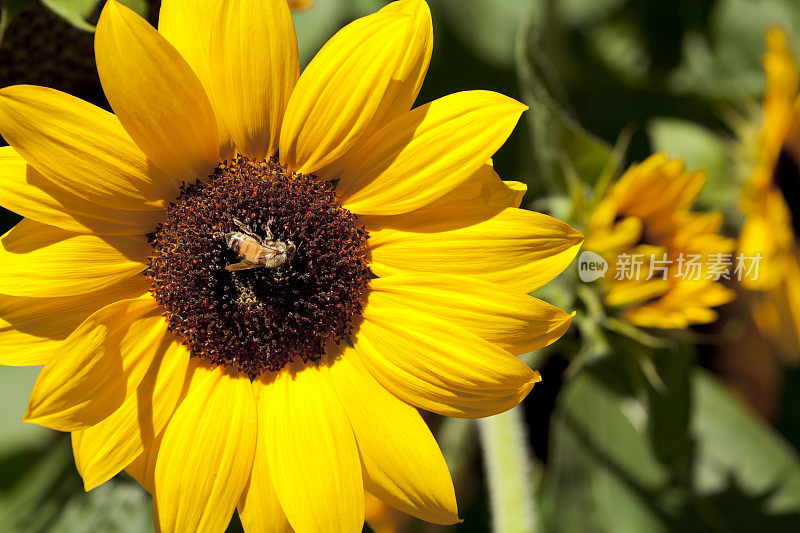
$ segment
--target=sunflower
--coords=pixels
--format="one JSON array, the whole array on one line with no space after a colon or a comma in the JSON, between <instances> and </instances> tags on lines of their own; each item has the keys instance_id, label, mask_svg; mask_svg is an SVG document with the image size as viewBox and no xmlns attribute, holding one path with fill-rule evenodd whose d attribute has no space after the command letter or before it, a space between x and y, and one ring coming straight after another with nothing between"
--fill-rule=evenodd
<instances>
[{"instance_id":1,"label":"sunflower","mask_svg":"<svg viewBox=\"0 0 800 533\"><path fill-rule=\"evenodd\" d=\"M483 417L519 404L541 377L514 356L551 344L565 332L571 316L526 294L549 281L570 264L583 238L571 227L545 215L518 209L525 185L500 180L489 159L514 129L526 106L502 95L483 91L459 92L413 109L433 49L430 11L423 0L400 0L341 29L300 75L294 28L285 0L163 1L158 31L126 7L109 0L97 25L95 48L99 77L115 115L47 87L17 86L0 89L0 133L11 146L0 150L3 205L26 218L3 236L0 257L1 363L42 366L24 420L71 433L76 464L88 491L125 469L153 494L156 525L163 531L223 531L237 509L246 531L361 531L365 513L365 491L409 514L438 524L458 521L454 489L441 452L416 408L456 417Z\"/></svg>"},{"instance_id":2,"label":"sunflower","mask_svg":"<svg viewBox=\"0 0 800 533\"><path fill-rule=\"evenodd\" d=\"M797 246L800 235L800 104L799 76L797 62L790 49L787 36L779 29L771 29L766 35L767 49L763 62L766 75L763 109L763 125L758 139L755 163L741 200L741 206L745 219L741 232L739 250L746 255L760 254L764 257L758 278L744 280L745 288L752 290L755 301L754 316L759 327L767 337L774 340L777 348L785 354L796 360L800 354L800 251Z\"/></svg>"},{"instance_id":3,"label":"sunflower","mask_svg":"<svg viewBox=\"0 0 800 533\"><path fill-rule=\"evenodd\" d=\"M731 301L735 294L721 285L720 281L731 277L736 267L731 253L734 247L733 240L718 235L723 221L720 212L693 213L689 210L704 185L705 175L701 171L688 172L680 160L669 160L660 152L630 167L592 211L587 227L586 249L600 253L609 264L605 282L605 301L610 307L618 309L622 318L638 326L671 329L685 328L690 325L713 322L717 315L711 308Z\"/></svg>"}]
</instances>

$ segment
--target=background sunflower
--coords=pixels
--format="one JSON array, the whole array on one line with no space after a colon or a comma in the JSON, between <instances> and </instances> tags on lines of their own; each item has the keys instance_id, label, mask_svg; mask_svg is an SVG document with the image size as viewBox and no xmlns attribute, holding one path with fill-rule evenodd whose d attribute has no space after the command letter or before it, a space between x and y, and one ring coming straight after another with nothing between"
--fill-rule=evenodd
<instances>
[{"instance_id":1,"label":"background sunflower","mask_svg":"<svg viewBox=\"0 0 800 533\"><path fill-rule=\"evenodd\" d=\"M800 525L800 370L776 357L752 317L751 300L745 296L716 309L721 318L710 325L667 332L634 326L605 306L601 289L579 280L576 266L536 295L563 309L578 309L569 336L528 362L544 377L528 400L508 415L479 422L429 418L455 482L462 522L448 531L752 531L798 531ZM788 46L796 51L800 32L800 7L794 0L563 0L430 0L437 46L418 101L427 102L458 90L485 89L504 93L531 106L525 122L493 159L500 176L529 186L521 205L582 226L607 189L631 165L660 152L708 175L692 212L720 211L724 216L721 234L737 239L743 218L738 200L757 159L764 81L763 59L767 27L777 24L788 34ZM150 497L124 474L86 494L73 464L69 442L61 435L19 422L38 369L3 367L0 378L0 529L15 531L76 531L151 532ZM107 107L86 51L99 8L94 0L16 1L3 3L0 85L30 82L53 86ZM341 26L386 4L379 0L315 0L313 8L294 13L303 67ZM367 501L368 517L376 532L446 530L395 514L378 501ZM125 1L142 14L157 13L157 2ZM4 232L20 219L6 210L0 219ZM513 440L532 452L518 457L507 444ZM478 250L491 254L491 243L475 243ZM742 292L735 284L726 283L726 291ZM42 325L54 326L45 314ZM27 11L14 20L18 7Z\"/></svg>"}]
</instances>

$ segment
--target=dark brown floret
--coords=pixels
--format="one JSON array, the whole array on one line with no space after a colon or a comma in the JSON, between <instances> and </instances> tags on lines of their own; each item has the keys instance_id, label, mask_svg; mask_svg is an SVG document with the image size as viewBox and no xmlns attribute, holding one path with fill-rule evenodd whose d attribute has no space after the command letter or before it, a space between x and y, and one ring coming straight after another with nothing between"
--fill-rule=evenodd
<instances>
[{"instance_id":1,"label":"dark brown floret","mask_svg":"<svg viewBox=\"0 0 800 533\"><path fill-rule=\"evenodd\" d=\"M159 303L165 307L170 330L191 348L192 354L255 376L267 371L276 371L292 360L315 361L321 358L327 340L342 341L352 332L354 318L362 311L363 301L371 275L366 257L366 233L357 216L340 206L331 184L308 175L289 173L274 160L258 162L239 159L219 166L207 182L185 186L181 195L166 211L166 219L150 237L154 249L147 272L152 281L152 292ZM260 237L266 237L268 220L275 220L270 227L274 240L292 241L298 249L291 261L278 268L259 267L247 270L229 271L224 267L242 260L225 244L224 233L238 231L234 218L247 225Z\"/></svg>"}]
</instances>

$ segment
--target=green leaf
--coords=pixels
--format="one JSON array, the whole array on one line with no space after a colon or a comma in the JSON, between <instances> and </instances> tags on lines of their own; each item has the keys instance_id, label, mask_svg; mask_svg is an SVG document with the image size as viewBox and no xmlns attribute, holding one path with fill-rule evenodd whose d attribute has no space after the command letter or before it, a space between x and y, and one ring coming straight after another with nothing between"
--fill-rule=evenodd
<instances>
[{"instance_id":1,"label":"green leaf","mask_svg":"<svg viewBox=\"0 0 800 533\"><path fill-rule=\"evenodd\" d=\"M508 69L513 68L515 60L516 35L520 27L520 21L524 20L533 3L526 0L462 0L433 0L432 6L442 17L471 52L484 61L496 67Z\"/></svg>"},{"instance_id":2,"label":"green leaf","mask_svg":"<svg viewBox=\"0 0 800 533\"><path fill-rule=\"evenodd\" d=\"M662 350L653 359L666 390L661 392L631 375L624 356L604 359L600 363L579 373L562 389L552 424L550 454L543 492L543 507L550 531L634 532L703 531L719 532L742 531L797 531L800 526L800 461L794 451L712 375L692 365L690 356L679 352Z\"/></svg>"},{"instance_id":3,"label":"green leaf","mask_svg":"<svg viewBox=\"0 0 800 533\"><path fill-rule=\"evenodd\" d=\"M12 15L15 15L21 11L25 10L36 2L36 0L4 0L2 3L2 10Z\"/></svg>"},{"instance_id":4,"label":"green leaf","mask_svg":"<svg viewBox=\"0 0 800 533\"><path fill-rule=\"evenodd\" d=\"M35 448L42 445L52 436L53 432L37 425L23 423L21 419L25 412L29 397L40 368L36 367L0 367L0 436L0 457L20 449Z\"/></svg>"},{"instance_id":5,"label":"green leaf","mask_svg":"<svg viewBox=\"0 0 800 533\"><path fill-rule=\"evenodd\" d=\"M316 53L325 43L348 20L349 8L342 0L330 0L323 2L316 2L312 9L291 13L294 23L297 36L300 56L300 63L303 68L309 63Z\"/></svg>"},{"instance_id":6,"label":"green leaf","mask_svg":"<svg viewBox=\"0 0 800 533\"><path fill-rule=\"evenodd\" d=\"M521 31L517 52L517 68L524 100L532 109L526 115L533 132L533 142L534 158L540 175L548 185L550 194L565 193L575 197L580 184L575 182L575 178L586 184L595 184L610 171L615 172L619 162L619 155L606 143L583 129L567 110L566 93L556 70L541 45L541 35L538 29L537 20L533 13Z\"/></svg>"},{"instance_id":7,"label":"green leaf","mask_svg":"<svg viewBox=\"0 0 800 533\"><path fill-rule=\"evenodd\" d=\"M153 531L150 497L134 482L121 476L86 494L74 465L69 435L21 422L39 367L0 367L0 466L0 523L3 531L48 532L99 531L115 533L148 533Z\"/></svg>"},{"instance_id":8,"label":"green leaf","mask_svg":"<svg viewBox=\"0 0 800 533\"><path fill-rule=\"evenodd\" d=\"M99 531L114 533L149 533L153 531L152 512L152 500L145 490L125 475L118 476L89 493L84 492L82 482L74 466L69 436L53 432L48 447L36 450L21 450L0 459L0 523L5 531L24 531L28 533Z\"/></svg>"},{"instance_id":9,"label":"green leaf","mask_svg":"<svg viewBox=\"0 0 800 533\"><path fill-rule=\"evenodd\" d=\"M708 36L696 32L688 35L684 43L684 64L672 75L671 84L679 91L689 91L714 98L737 99L744 97L759 97L763 88L763 72L760 61L764 51L764 34L771 25L795 29L800 27L800 4L792 0L718 0L714 4L709 23Z\"/></svg>"},{"instance_id":10,"label":"green leaf","mask_svg":"<svg viewBox=\"0 0 800 533\"><path fill-rule=\"evenodd\" d=\"M647 53L646 40L639 25L629 20L622 21L610 21L591 29L586 35L591 48L616 75L630 83L638 83L645 79L650 68L650 58Z\"/></svg>"},{"instance_id":11,"label":"green leaf","mask_svg":"<svg viewBox=\"0 0 800 533\"><path fill-rule=\"evenodd\" d=\"M94 31L94 26L86 21L94 10L97 4L97 0L42 0L43 4L55 13L71 24L76 28L88 31Z\"/></svg>"},{"instance_id":12,"label":"green leaf","mask_svg":"<svg viewBox=\"0 0 800 533\"><path fill-rule=\"evenodd\" d=\"M150 4L155 2L150 2L147 0L117 0L139 14L139 15L143 17L147 17L149 13L150 9Z\"/></svg>"},{"instance_id":13,"label":"green leaf","mask_svg":"<svg viewBox=\"0 0 800 533\"><path fill-rule=\"evenodd\" d=\"M116 478L87 493L79 493L65 503L57 518L46 530L55 532L101 531L111 533L150 533L154 531L152 515L152 500L145 490L136 484Z\"/></svg>"},{"instance_id":14,"label":"green leaf","mask_svg":"<svg viewBox=\"0 0 800 533\"><path fill-rule=\"evenodd\" d=\"M655 118L650 121L647 128L654 151L664 151L668 157L683 159L688 170L703 169L709 178L698 199L700 205L705 208L735 211L737 200L741 192L741 182L731 177L737 175L729 155L731 151L729 145L718 135L699 124L683 120L666 118Z\"/></svg>"},{"instance_id":15,"label":"green leaf","mask_svg":"<svg viewBox=\"0 0 800 533\"><path fill-rule=\"evenodd\" d=\"M693 384L696 396L695 407L695 416L692 422L692 432L698 444L696 464L699 488L705 493L717 491L727 482L732 482L746 494L764 497L764 509L771 514L797 513L800 508L800 466L796 452L746 406L741 398L737 397L719 381L708 373L698 372Z\"/></svg>"},{"instance_id":16,"label":"green leaf","mask_svg":"<svg viewBox=\"0 0 800 533\"><path fill-rule=\"evenodd\" d=\"M584 26L586 27L594 25L625 4L625 0L559 0L557 5L559 17L572 26Z\"/></svg>"},{"instance_id":17,"label":"green leaf","mask_svg":"<svg viewBox=\"0 0 800 533\"><path fill-rule=\"evenodd\" d=\"M7 28L11 22L18 14L34 4L35 0L6 0L0 3L0 42L1 42Z\"/></svg>"},{"instance_id":18,"label":"green leaf","mask_svg":"<svg viewBox=\"0 0 800 533\"><path fill-rule=\"evenodd\" d=\"M587 372L581 372L570 381L561 392L551 427L551 445L543 489L543 509L548 531L565 533L578 531L611 532L663 531L657 512L650 503L657 490L669 481L669 473L659 462L646 437L646 412L638 402L629 398L624 401L620 394Z\"/></svg>"},{"instance_id":19,"label":"green leaf","mask_svg":"<svg viewBox=\"0 0 800 533\"><path fill-rule=\"evenodd\" d=\"M62 480L69 477L71 465L71 452L67 440L55 436L48 447L39 450L29 449L19 449L5 455L0 460L0 524L18 526L32 519L46 521L53 518L59 506L55 495L63 484ZM81 488L79 483L72 486L72 490ZM36 528L29 524L29 531L36 531Z\"/></svg>"},{"instance_id":20,"label":"green leaf","mask_svg":"<svg viewBox=\"0 0 800 533\"><path fill-rule=\"evenodd\" d=\"M98 8L99 0L41 0L44 5L52 11L77 28L85 31L94 32L95 26L87 21L98 12ZM148 17L150 6L147 0L119 0L119 2L125 5L143 17Z\"/></svg>"},{"instance_id":21,"label":"green leaf","mask_svg":"<svg viewBox=\"0 0 800 533\"><path fill-rule=\"evenodd\" d=\"M796 1L789 0L720 0L713 13L713 17L710 24L715 45L716 59L722 74L731 79L747 84L742 87L754 95L759 95L763 87L763 73L761 65L761 58L765 50L764 35L769 26L776 26L795 28L800 27L800 9Z\"/></svg>"}]
</instances>

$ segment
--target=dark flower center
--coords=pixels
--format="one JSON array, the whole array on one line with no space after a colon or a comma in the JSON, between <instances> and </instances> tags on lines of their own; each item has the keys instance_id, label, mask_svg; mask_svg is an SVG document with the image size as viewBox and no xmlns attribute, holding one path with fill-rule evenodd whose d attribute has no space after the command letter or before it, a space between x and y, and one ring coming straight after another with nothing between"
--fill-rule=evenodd
<instances>
[{"instance_id":1,"label":"dark flower center","mask_svg":"<svg viewBox=\"0 0 800 533\"><path fill-rule=\"evenodd\" d=\"M796 238L800 237L800 167L796 156L788 149L784 147L781 152L773 170L773 181L782 194L791 214L793 231Z\"/></svg>"},{"instance_id":2,"label":"dark flower center","mask_svg":"<svg viewBox=\"0 0 800 533\"><path fill-rule=\"evenodd\" d=\"M354 318L361 313L371 273L367 262L366 233L357 216L344 209L335 198L333 184L309 175L290 173L275 160L255 162L242 158L220 165L206 182L183 186L181 197L166 210L166 219L149 238L154 250L147 271L154 297L165 309L170 330L191 349L191 354L254 376L270 371L276 371L292 360L319 361L329 340L340 342L352 333Z\"/></svg>"}]
</instances>

